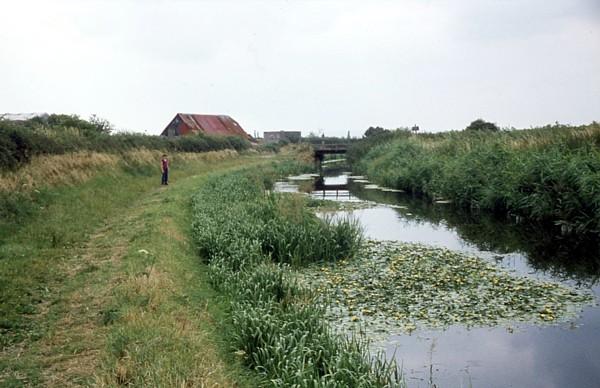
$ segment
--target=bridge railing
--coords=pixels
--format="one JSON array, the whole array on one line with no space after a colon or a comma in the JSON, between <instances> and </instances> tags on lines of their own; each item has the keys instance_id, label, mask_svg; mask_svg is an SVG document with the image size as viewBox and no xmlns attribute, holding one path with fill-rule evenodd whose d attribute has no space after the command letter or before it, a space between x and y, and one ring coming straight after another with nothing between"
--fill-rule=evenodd
<instances>
[{"instance_id":1,"label":"bridge railing","mask_svg":"<svg viewBox=\"0 0 600 388\"><path fill-rule=\"evenodd\" d=\"M347 150L348 146L347 144L315 144L313 146L316 152L317 151L342 151Z\"/></svg>"}]
</instances>

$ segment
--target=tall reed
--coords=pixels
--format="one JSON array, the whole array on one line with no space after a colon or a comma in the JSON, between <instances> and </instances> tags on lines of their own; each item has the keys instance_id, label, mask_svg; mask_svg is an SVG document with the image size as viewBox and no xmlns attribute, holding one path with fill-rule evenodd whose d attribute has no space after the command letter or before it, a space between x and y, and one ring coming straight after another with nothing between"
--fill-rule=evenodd
<instances>
[{"instance_id":1,"label":"tall reed","mask_svg":"<svg viewBox=\"0 0 600 388\"><path fill-rule=\"evenodd\" d=\"M365 151L365 144L350 151L357 171L368 175L371 180L384 185L413 192L434 200L439 198L450 199L458 206L471 209L481 209L512 216L518 220L539 223L549 226L562 234L577 234L600 235L600 124L593 123L585 126L571 127L558 125L532 129L494 132L456 132L411 136L405 133L393 134L385 143L376 143Z\"/></svg>"}]
</instances>

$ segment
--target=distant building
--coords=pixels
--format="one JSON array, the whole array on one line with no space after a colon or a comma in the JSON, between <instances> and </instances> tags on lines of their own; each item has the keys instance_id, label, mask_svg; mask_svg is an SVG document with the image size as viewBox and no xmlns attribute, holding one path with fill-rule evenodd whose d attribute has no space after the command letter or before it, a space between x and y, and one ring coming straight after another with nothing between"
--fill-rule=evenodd
<instances>
[{"instance_id":1,"label":"distant building","mask_svg":"<svg viewBox=\"0 0 600 388\"><path fill-rule=\"evenodd\" d=\"M48 113L42 112L36 112L32 113L14 113L16 114L10 113L0 114L0 120L15 121L25 121L38 117L44 120L48 119L49 115Z\"/></svg>"},{"instance_id":2,"label":"distant building","mask_svg":"<svg viewBox=\"0 0 600 388\"><path fill-rule=\"evenodd\" d=\"M229 136L238 136L250 140L251 138L236 121L229 116L223 115L186 114L185 114L179 112L165 128L160 136L173 137L195 134L199 134Z\"/></svg>"},{"instance_id":3,"label":"distant building","mask_svg":"<svg viewBox=\"0 0 600 388\"><path fill-rule=\"evenodd\" d=\"M273 143L283 141L288 141L294 143L300 142L301 136L301 131L264 131L264 143Z\"/></svg>"}]
</instances>

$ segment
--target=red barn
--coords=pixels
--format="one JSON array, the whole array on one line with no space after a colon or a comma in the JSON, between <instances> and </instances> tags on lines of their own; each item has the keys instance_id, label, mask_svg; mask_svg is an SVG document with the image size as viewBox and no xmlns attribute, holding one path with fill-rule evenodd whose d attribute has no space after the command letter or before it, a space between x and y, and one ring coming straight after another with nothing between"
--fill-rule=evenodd
<instances>
[{"instance_id":1,"label":"red barn","mask_svg":"<svg viewBox=\"0 0 600 388\"><path fill-rule=\"evenodd\" d=\"M179 112L171 121L163 131L160 136L172 137L203 133L209 135L238 136L250 140L251 138L236 121L229 116L223 115L184 114Z\"/></svg>"}]
</instances>

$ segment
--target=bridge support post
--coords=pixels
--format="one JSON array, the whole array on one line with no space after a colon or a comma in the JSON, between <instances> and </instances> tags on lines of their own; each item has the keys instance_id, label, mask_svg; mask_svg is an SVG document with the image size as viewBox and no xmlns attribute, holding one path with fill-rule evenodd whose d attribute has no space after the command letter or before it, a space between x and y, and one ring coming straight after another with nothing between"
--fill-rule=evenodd
<instances>
[{"instance_id":1,"label":"bridge support post","mask_svg":"<svg viewBox=\"0 0 600 388\"><path fill-rule=\"evenodd\" d=\"M319 175L322 176L322 164L324 160L324 154L320 153L315 153L315 164L316 170L317 170Z\"/></svg>"}]
</instances>

